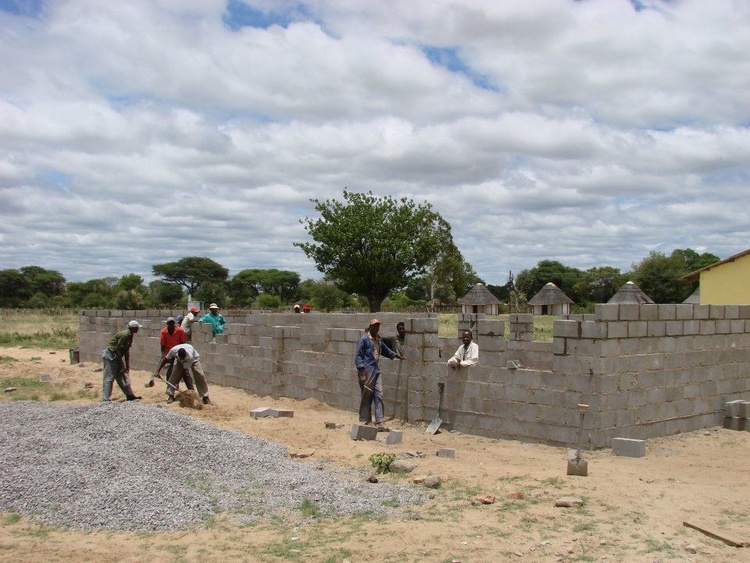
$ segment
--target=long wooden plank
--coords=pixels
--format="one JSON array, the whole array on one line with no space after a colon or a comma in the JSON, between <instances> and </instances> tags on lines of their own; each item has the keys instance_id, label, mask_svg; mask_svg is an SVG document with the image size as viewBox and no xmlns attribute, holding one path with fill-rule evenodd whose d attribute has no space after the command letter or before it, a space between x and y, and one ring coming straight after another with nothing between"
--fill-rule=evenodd
<instances>
[{"instance_id":1,"label":"long wooden plank","mask_svg":"<svg viewBox=\"0 0 750 563\"><path fill-rule=\"evenodd\" d=\"M750 542L737 542L691 523L683 520L683 525L690 528L697 530L706 535L714 539L716 539L730 546L735 547L750 547Z\"/></svg>"}]
</instances>

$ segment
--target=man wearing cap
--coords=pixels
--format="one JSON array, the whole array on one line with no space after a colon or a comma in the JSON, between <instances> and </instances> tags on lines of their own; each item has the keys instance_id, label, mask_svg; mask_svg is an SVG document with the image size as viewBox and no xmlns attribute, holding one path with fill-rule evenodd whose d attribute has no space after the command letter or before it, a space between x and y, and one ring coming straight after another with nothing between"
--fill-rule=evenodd
<instances>
[{"instance_id":1,"label":"man wearing cap","mask_svg":"<svg viewBox=\"0 0 750 563\"><path fill-rule=\"evenodd\" d=\"M360 424L370 424L372 420L372 404L375 404L375 424L379 431L389 431L383 422L384 413L382 380L379 365L380 356L384 355L391 359L403 359L403 357L392 350L379 336L380 323L379 319L372 319L366 332L358 341L355 353L355 363L358 373L358 377L361 393L361 399L359 411L359 418Z\"/></svg>"},{"instance_id":2,"label":"man wearing cap","mask_svg":"<svg viewBox=\"0 0 750 563\"><path fill-rule=\"evenodd\" d=\"M186 338L186 342L191 342L192 326L193 322L197 321L197 315L199 312L199 307L194 306L189 309L188 313L183 319L181 325L182 330L185 332Z\"/></svg>"},{"instance_id":3,"label":"man wearing cap","mask_svg":"<svg viewBox=\"0 0 750 563\"><path fill-rule=\"evenodd\" d=\"M169 317L166 321L166 326L160 331L160 338L161 358L164 358L166 355L173 347L186 342L186 335L182 328L177 326L175 317ZM172 372L174 361L169 363L167 370L166 377L168 380ZM186 379L189 389L192 387Z\"/></svg>"},{"instance_id":4,"label":"man wearing cap","mask_svg":"<svg viewBox=\"0 0 750 563\"><path fill-rule=\"evenodd\" d=\"M218 312L219 308L216 303L211 303L209 306L209 313L203 316L198 320L201 322L207 322L211 324L212 328L212 335L215 336L222 333L224 329L225 321L224 317Z\"/></svg>"},{"instance_id":5,"label":"man wearing cap","mask_svg":"<svg viewBox=\"0 0 750 563\"><path fill-rule=\"evenodd\" d=\"M140 400L142 397L134 395L130 382L129 374L130 366L130 350L134 336L142 325L135 320L130 320L127 328L116 333L110 340L106 348L102 351L103 365L103 392L102 399L105 403L111 400L113 381L116 381L128 401Z\"/></svg>"}]
</instances>

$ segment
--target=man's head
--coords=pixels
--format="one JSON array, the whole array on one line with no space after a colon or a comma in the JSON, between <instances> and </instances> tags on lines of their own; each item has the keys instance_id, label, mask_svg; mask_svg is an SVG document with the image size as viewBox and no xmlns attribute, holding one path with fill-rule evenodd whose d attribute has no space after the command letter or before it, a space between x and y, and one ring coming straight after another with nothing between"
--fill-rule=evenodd
<instances>
[{"instance_id":1,"label":"man's head","mask_svg":"<svg viewBox=\"0 0 750 563\"><path fill-rule=\"evenodd\" d=\"M167 329L170 334L174 332L176 324L176 319L173 317L169 317L166 322Z\"/></svg>"},{"instance_id":2,"label":"man's head","mask_svg":"<svg viewBox=\"0 0 750 563\"><path fill-rule=\"evenodd\" d=\"M400 322L396 324L396 329L399 336L402 337L406 334L404 322Z\"/></svg>"},{"instance_id":3,"label":"man's head","mask_svg":"<svg viewBox=\"0 0 750 563\"><path fill-rule=\"evenodd\" d=\"M180 348L177 352L177 356L182 360L184 360L187 356L187 352L184 348Z\"/></svg>"},{"instance_id":4,"label":"man's head","mask_svg":"<svg viewBox=\"0 0 750 563\"><path fill-rule=\"evenodd\" d=\"M369 333L373 336L377 335L379 331L380 327L380 321L377 319L372 319L370 322L368 329Z\"/></svg>"},{"instance_id":5,"label":"man's head","mask_svg":"<svg viewBox=\"0 0 750 563\"><path fill-rule=\"evenodd\" d=\"M197 307L194 306L189 309L190 313L196 314L201 310Z\"/></svg>"},{"instance_id":6,"label":"man's head","mask_svg":"<svg viewBox=\"0 0 750 563\"><path fill-rule=\"evenodd\" d=\"M138 331L142 326L139 322L135 320L132 320L128 322L128 327L131 333L137 333Z\"/></svg>"},{"instance_id":7,"label":"man's head","mask_svg":"<svg viewBox=\"0 0 750 563\"><path fill-rule=\"evenodd\" d=\"M461 334L461 339L464 344L464 345L468 346L472 341L473 337L472 332L469 330L463 330Z\"/></svg>"},{"instance_id":8,"label":"man's head","mask_svg":"<svg viewBox=\"0 0 750 563\"><path fill-rule=\"evenodd\" d=\"M218 305L215 303L211 303L209 306L209 310L211 314L217 314L219 309Z\"/></svg>"}]
</instances>

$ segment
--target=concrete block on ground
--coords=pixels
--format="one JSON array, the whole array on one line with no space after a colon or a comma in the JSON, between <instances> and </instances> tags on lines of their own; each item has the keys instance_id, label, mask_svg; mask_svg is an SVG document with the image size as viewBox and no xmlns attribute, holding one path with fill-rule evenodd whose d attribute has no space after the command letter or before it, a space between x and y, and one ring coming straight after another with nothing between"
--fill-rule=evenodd
<instances>
[{"instance_id":1,"label":"concrete block on ground","mask_svg":"<svg viewBox=\"0 0 750 563\"><path fill-rule=\"evenodd\" d=\"M723 428L727 429L736 430L742 430L742 421L747 419L741 419L738 417L724 417L723 422Z\"/></svg>"},{"instance_id":2,"label":"concrete block on ground","mask_svg":"<svg viewBox=\"0 0 750 563\"><path fill-rule=\"evenodd\" d=\"M273 410L269 407L260 407L250 411L250 416L255 419L265 417L271 416L270 411Z\"/></svg>"},{"instance_id":3,"label":"concrete block on ground","mask_svg":"<svg viewBox=\"0 0 750 563\"><path fill-rule=\"evenodd\" d=\"M724 406L724 413L725 417L737 417L741 416L740 412L742 408L743 400L735 400L731 401L727 401Z\"/></svg>"},{"instance_id":4,"label":"concrete block on ground","mask_svg":"<svg viewBox=\"0 0 750 563\"><path fill-rule=\"evenodd\" d=\"M288 417L290 418L294 416L294 410L288 409L279 409L271 408L270 411L269 416L274 417Z\"/></svg>"},{"instance_id":5,"label":"concrete block on ground","mask_svg":"<svg viewBox=\"0 0 750 563\"><path fill-rule=\"evenodd\" d=\"M388 445L393 445L402 443L403 435L401 431L392 431L387 434L385 442Z\"/></svg>"},{"instance_id":6,"label":"concrete block on ground","mask_svg":"<svg viewBox=\"0 0 750 563\"><path fill-rule=\"evenodd\" d=\"M364 425L360 424L353 424L351 431L351 438L354 440L376 440L378 433L378 429L373 426Z\"/></svg>"},{"instance_id":7,"label":"concrete block on ground","mask_svg":"<svg viewBox=\"0 0 750 563\"><path fill-rule=\"evenodd\" d=\"M612 450L615 455L629 457L644 457L646 454L646 441L644 440L624 438L612 438Z\"/></svg>"},{"instance_id":8,"label":"concrete block on ground","mask_svg":"<svg viewBox=\"0 0 750 563\"><path fill-rule=\"evenodd\" d=\"M442 448L437 451L437 457L454 458L455 458L455 449L453 448Z\"/></svg>"},{"instance_id":9,"label":"concrete block on ground","mask_svg":"<svg viewBox=\"0 0 750 563\"><path fill-rule=\"evenodd\" d=\"M742 402L739 409L740 413L739 415L741 418L750 419L750 401L742 401Z\"/></svg>"}]
</instances>

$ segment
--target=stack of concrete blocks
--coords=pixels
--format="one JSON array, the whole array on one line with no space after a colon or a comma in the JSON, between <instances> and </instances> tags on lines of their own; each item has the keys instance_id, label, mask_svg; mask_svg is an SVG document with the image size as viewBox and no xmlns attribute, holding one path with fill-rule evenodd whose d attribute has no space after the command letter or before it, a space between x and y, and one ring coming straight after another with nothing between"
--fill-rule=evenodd
<instances>
[{"instance_id":1,"label":"stack of concrete blocks","mask_svg":"<svg viewBox=\"0 0 750 563\"><path fill-rule=\"evenodd\" d=\"M750 401L739 399L737 400L727 401L724 406L724 414L723 427L728 429L746 431L750 431Z\"/></svg>"},{"instance_id":2,"label":"stack of concrete blocks","mask_svg":"<svg viewBox=\"0 0 750 563\"><path fill-rule=\"evenodd\" d=\"M439 337L437 316L378 313L382 336L394 336L396 322L405 321L407 333L404 361L381 359L387 416L427 423L437 415L440 382L445 383L442 416L449 428L476 435L576 447L581 424L578 403L589 404L583 423L585 446L608 447L614 437L644 439L720 425L724 417L724 404L750 395L750 306L602 304L590 315L572 315L553 324L553 342L533 342L533 315L510 315L510 340L503 338L503 322L480 315L469 316L480 350L480 366L452 371L445 363L461 343L456 336ZM232 315L224 333L213 339L209 324L194 325L193 341L199 352L210 383L239 388L261 396L284 397L301 400L313 398L356 414L360 395L354 364L355 345L367 326L372 314L240 314ZM101 350L115 331L123 329L132 317L145 325L135 338L130 362L134 370L155 371L160 356L158 336L166 318L182 311L153 310L145 311L82 311L80 317L80 361L101 363Z\"/></svg>"}]
</instances>

